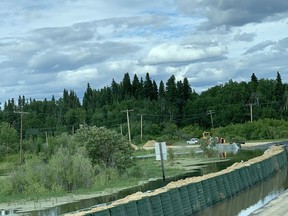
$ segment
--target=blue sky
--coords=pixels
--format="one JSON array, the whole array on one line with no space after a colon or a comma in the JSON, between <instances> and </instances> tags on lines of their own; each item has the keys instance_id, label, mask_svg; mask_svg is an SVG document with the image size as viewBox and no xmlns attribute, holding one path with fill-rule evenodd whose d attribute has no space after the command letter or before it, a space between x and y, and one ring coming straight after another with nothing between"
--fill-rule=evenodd
<instances>
[{"instance_id":1,"label":"blue sky","mask_svg":"<svg viewBox=\"0 0 288 216\"><path fill-rule=\"evenodd\" d=\"M199 93L214 85L223 84L229 80L239 81L249 81L253 72L258 78L275 79L277 70L281 74L283 82L287 82L288 76L287 70L288 48L288 1L278 0L171 0L146 1L134 0L51 0L47 1L41 0L36 1L26 0L0 0L0 15L3 19L0 23L0 100L2 104L10 98L16 98L20 95L41 100L45 98L50 99L53 95L57 98L62 95L63 89L74 90L81 99L88 83L95 89L110 85L113 78L119 83L125 73L129 72L131 77L135 74L143 78L148 71L155 81L166 81L173 73L177 79L189 78L192 89Z\"/></svg>"}]
</instances>

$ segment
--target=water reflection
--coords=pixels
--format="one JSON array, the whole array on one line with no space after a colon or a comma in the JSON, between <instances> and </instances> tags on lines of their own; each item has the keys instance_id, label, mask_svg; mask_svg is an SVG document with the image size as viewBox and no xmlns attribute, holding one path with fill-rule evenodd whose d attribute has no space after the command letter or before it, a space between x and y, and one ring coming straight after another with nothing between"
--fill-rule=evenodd
<instances>
[{"instance_id":1,"label":"water reflection","mask_svg":"<svg viewBox=\"0 0 288 216\"><path fill-rule=\"evenodd\" d=\"M197 214L199 216L213 216L217 215L226 216L231 216L235 215L242 216L247 216L267 203L278 195L282 192L287 188L287 168L266 180L240 193L234 197L213 206L209 207L202 211Z\"/></svg>"}]
</instances>

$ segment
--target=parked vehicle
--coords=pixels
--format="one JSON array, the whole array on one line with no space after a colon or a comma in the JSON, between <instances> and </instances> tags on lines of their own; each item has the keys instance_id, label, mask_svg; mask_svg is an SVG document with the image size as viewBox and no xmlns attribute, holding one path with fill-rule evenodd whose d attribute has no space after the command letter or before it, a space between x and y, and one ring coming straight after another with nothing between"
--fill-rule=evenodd
<instances>
[{"instance_id":1,"label":"parked vehicle","mask_svg":"<svg viewBox=\"0 0 288 216\"><path fill-rule=\"evenodd\" d=\"M199 139L197 138L192 138L186 142L188 143L186 144L191 144L189 145L194 144L198 144L199 143Z\"/></svg>"}]
</instances>

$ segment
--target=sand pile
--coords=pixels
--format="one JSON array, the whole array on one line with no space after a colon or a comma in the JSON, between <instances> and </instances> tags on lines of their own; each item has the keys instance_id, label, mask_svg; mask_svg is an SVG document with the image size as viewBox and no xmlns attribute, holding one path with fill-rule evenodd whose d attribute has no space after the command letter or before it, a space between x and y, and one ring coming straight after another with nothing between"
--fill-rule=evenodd
<instances>
[{"instance_id":1,"label":"sand pile","mask_svg":"<svg viewBox=\"0 0 288 216\"><path fill-rule=\"evenodd\" d=\"M155 147L155 145L156 141L154 140L150 140L144 144L143 147L144 148L148 148Z\"/></svg>"}]
</instances>

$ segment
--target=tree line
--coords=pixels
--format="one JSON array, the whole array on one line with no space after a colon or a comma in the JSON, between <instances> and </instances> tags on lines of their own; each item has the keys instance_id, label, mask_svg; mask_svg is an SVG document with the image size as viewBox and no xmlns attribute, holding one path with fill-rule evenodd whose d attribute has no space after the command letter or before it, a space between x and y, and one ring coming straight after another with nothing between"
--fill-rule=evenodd
<instances>
[{"instance_id":1,"label":"tree line","mask_svg":"<svg viewBox=\"0 0 288 216\"><path fill-rule=\"evenodd\" d=\"M129 73L125 74L122 81L118 83L113 79L110 86L99 89L92 89L89 83L81 101L73 90L64 89L62 97L56 100L53 95L50 100L46 99L41 101L21 96L17 100L13 98L4 103L4 109L0 111L0 121L8 123L20 132L20 115L14 111L21 111L28 112L28 115L23 115L23 137L35 139L40 136L59 134L65 132L74 133L80 126L103 126L121 132L125 135L127 131L127 122L126 115L121 111L129 109L134 110L130 114L132 140L139 138L141 129L144 135L154 136L172 128L182 128L191 125L197 125L205 130L214 127L224 127L230 124L236 124L266 118L287 120L288 108L288 91L287 84L282 82L281 76L278 71L275 79L260 79L253 73L249 82L238 82L230 80L224 84L214 86L201 93L196 93L191 86L187 78L177 81L173 74L166 82L162 81L158 84L150 76L148 72L143 79L135 74L131 80ZM140 122L142 117L142 129Z\"/></svg>"}]
</instances>

